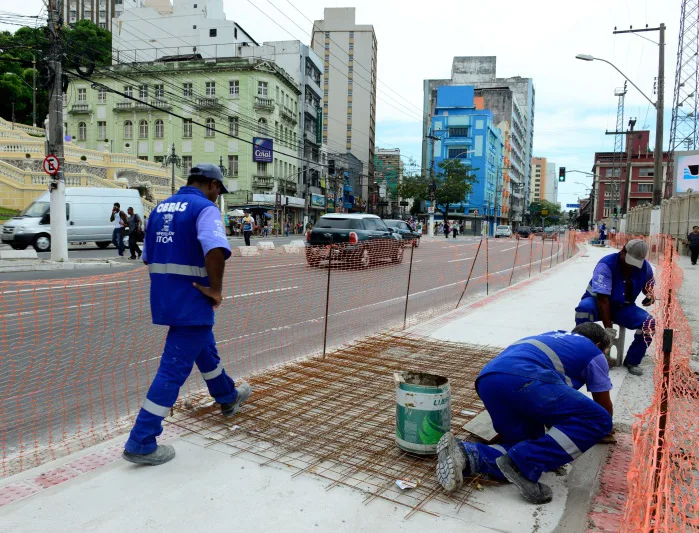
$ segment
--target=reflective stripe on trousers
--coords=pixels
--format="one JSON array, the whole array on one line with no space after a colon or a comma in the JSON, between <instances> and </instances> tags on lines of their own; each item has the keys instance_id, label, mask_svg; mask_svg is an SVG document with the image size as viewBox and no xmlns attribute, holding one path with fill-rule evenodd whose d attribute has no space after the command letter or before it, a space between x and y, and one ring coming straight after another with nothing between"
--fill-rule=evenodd
<instances>
[{"instance_id":1,"label":"reflective stripe on trousers","mask_svg":"<svg viewBox=\"0 0 699 533\"><path fill-rule=\"evenodd\" d=\"M576 444L564 433L554 426L547 433L560 447L574 459L582 455L582 453Z\"/></svg>"},{"instance_id":2,"label":"reflective stripe on trousers","mask_svg":"<svg viewBox=\"0 0 699 533\"><path fill-rule=\"evenodd\" d=\"M207 272L205 268L201 267L171 263L150 263L148 266L149 273L154 274L172 274L197 277L207 277Z\"/></svg>"},{"instance_id":3,"label":"reflective stripe on trousers","mask_svg":"<svg viewBox=\"0 0 699 533\"><path fill-rule=\"evenodd\" d=\"M572 386L572 380L565 374L565 369L559 356L555 352L554 350L544 343L535 339L527 339L515 343L513 345L530 344L540 349L543 353L547 355L553 364L556 371L563 375L566 383L570 386Z\"/></svg>"}]
</instances>

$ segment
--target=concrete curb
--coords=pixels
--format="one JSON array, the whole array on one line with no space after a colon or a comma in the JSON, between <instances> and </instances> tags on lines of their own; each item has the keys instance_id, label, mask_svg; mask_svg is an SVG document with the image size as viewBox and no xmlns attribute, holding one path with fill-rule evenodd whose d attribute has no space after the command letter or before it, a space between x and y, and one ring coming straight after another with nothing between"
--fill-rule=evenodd
<instances>
[{"instance_id":1,"label":"concrete curb","mask_svg":"<svg viewBox=\"0 0 699 533\"><path fill-rule=\"evenodd\" d=\"M35 261L34 264L10 264L14 261L5 261L6 264L0 264L0 273L24 272L45 271L56 271L98 269L122 268L132 266L132 264L115 261L87 263L65 262Z\"/></svg>"}]
</instances>

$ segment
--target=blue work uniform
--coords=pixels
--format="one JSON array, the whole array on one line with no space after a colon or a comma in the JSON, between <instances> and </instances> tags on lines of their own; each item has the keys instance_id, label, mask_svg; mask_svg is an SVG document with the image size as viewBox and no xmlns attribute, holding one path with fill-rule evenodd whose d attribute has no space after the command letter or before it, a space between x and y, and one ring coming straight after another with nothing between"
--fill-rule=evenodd
<instances>
[{"instance_id":1,"label":"blue work uniform","mask_svg":"<svg viewBox=\"0 0 699 533\"><path fill-rule=\"evenodd\" d=\"M604 224L602 224L600 228L600 239L601 241L605 241L606 239L606 225Z\"/></svg>"},{"instance_id":2,"label":"blue work uniform","mask_svg":"<svg viewBox=\"0 0 699 533\"><path fill-rule=\"evenodd\" d=\"M471 470L501 480L505 479L495 462L497 458L507 453L525 477L536 483L543 472L552 471L572 461L609 434L612 428L612 419L609 412L578 390L585 383L589 392L604 392L612 389L608 366L604 355L594 343L586 337L562 331L555 331L523 339L510 346L483 368L476 381L476 389L492 419L493 426L500 436L500 444L492 445L467 442L463 443L470 461L475 456L477 464L471 463ZM475 448L477 453L467 453Z\"/></svg>"},{"instance_id":3,"label":"blue work uniform","mask_svg":"<svg viewBox=\"0 0 699 533\"><path fill-rule=\"evenodd\" d=\"M580 302L575 310L575 317L576 325L586 322L596 322L600 320L597 304L597 294L609 295L611 316L613 323L625 328L635 330L634 339L626 355L624 364L631 365L636 365L640 364L653 337L655 329L655 320L647 311L635 305L635 301L644 289L649 290L654 286L654 276L650 264L645 260L640 268L632 267L629 285L622 271L620 262L621 252L604 256L595 267L592 278Z\"/></svg>"},{"instance_id":4,"label":"blue work uniform","mask_svg":"<svg viewBox=\"0 0 699 533\"><path fill-rule=\"evenodd\" d=\"M227 375L220 362L212 329L214 324L214 310L210 299L193 286L193 281L202 286L210 286L205 266L205 256L211 249L222 248L227 260L231 254L218 207L196 188L185 186L155 208L148 219L143 258L147 262L151 280L150 297L153 324L170 326L157 373L150 387L125 447L127 452L138 454L149 454L157 448L156 439L162 432L162 420L169 412L177 399L179 391L196 364L206 383L211 396L219 403L233 403L237 396L234 381Z\"/></svg>"}]
</instances>

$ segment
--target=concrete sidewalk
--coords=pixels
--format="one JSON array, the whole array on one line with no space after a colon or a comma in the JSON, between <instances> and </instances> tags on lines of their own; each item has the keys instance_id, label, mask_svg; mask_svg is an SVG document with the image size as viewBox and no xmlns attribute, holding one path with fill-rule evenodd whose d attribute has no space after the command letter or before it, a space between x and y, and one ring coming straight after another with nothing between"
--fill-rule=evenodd
<instances>
[{"instance_id":1,"label":"concrete sidewalk","mask_svg":"<svg viewBox=\"0 0 699 533\"><path fill-rule=\"evenodd\" d=\"M179 453L174 461L157 468L135 467L119 459L125 436L0 481L0 531L105 532L141 531L174 533L201 530L212 532L236 530L253 533L270 531L295 532L319 531L414 532L429 530L464 532L583 531L591 497L595 490L596 476L607 453L608 446L596 446L575 462L573 472L567 475L546 474L543 480L554 488L554 502L537 508L525 503L512 485L488 485L469 499L469 504L460 508L442 501L432 503L429 510L439 516L418 512L407 521L405 508L377 498L366 504L361 492L342 487L328 488L328 483L308 474L293 477L288 470L275 466L260 466L260 459L244 453L230 456L230 449L170 424L160 442L171 441ZM588 247L587 251L540 276L414 328L412 332L437 338L503 347L519 338L540 332L573 328L573 311L599 258L615 250ZM624 382L649 379L650 371L643 378L627 377L625 370L612 369L613 400ZM629 408L617 404L618 413ZM261 442L260 449L270 446Z\"/></svg>"}]
</instances>

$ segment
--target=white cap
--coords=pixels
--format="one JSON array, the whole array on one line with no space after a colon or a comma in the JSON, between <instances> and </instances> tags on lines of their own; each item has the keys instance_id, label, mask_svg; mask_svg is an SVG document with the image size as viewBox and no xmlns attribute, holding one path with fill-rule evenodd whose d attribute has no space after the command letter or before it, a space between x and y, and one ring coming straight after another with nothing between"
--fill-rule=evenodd
<instances>
[{"instance_id":1,"label":"white cap","mask_svg":"<svg viewBox=\"0 0 699 533\"><path fill-rule=\"evenodd\" d=\"M630 265L638 268L642 267L648 252L648 245L645 241L638 239L633 239L628 242L625 247L626 254L625 258L625 262Z\"/></svg>"}]
</instances>

